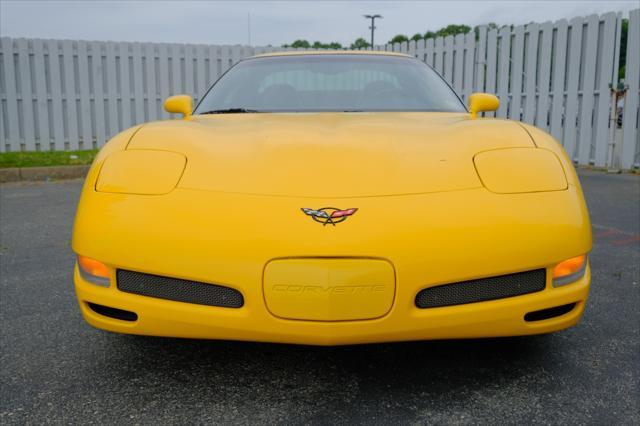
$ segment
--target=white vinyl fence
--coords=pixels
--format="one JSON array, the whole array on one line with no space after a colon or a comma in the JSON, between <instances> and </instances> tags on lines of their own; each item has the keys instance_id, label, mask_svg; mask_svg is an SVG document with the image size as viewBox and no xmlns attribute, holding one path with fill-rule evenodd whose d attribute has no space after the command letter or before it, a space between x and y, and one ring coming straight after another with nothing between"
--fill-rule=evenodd
<instances>
[{"instance_id":1,"label":"white vinyl fence","mask_svg":"<svg viewBox=\"0 0 640 426\"><path fill-rule=\"evenodd\" d=\"M640 10L631 11L628 38L626 76L627 91L622 126L616 126L610 87L616 87L620 47L621 15L615 13L496 29L481 28L478 40L473 33L392 45L376 46L374 50L391 50L410 54L432 66L446 79L465 101L471 92L484 91L498 94L502 104L495 115L531 123L553 134L579 164L610 165L615 157L623 168L629 168L639 163L638 119L640 72ZM0 151L85 149L102 146L109 138L124 128L146 121L171 118L162 108L163 99L173 94L186 93L198 99L216 79L237 61L255 54L289 49L265 47L25 39L2 38L0 49Z\"/></svg>"},{"instance_id":2,"label":"white vinyl fence","mask_svg":"<svg viewBox=\"0 0 640 426\"><path fill-rule=\"evenodd\" d=\"M628 41L626 53L626 75L625 82L628 86L626 101L624 112L622 130L623 144L619 151L620 153L622 167L629 168L632 166L640 167L640 9L630 12L629 26L627 39Z\"/></svg>"}]
</instances>

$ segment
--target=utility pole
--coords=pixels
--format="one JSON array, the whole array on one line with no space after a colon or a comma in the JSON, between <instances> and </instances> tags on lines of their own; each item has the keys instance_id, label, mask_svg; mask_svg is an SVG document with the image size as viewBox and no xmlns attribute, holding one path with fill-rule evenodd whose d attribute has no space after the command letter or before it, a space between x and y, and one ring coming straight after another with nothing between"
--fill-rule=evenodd
<instances>
[{"instance_id":1,"label":"utility pole","mask_svg":"<svg viewBox=\"0 0 640 426\"><path fill-rule=\"evenodd\" d=\"M383 18L380 14L376 14L374 15L363 15L366 19L370 19L371 20L371 24L369 28L371 29L371 49L373 49L374 45L374 32L376 27L375 26L375 19L378 18L382 19Z\"/></svg>"}]
</instances>

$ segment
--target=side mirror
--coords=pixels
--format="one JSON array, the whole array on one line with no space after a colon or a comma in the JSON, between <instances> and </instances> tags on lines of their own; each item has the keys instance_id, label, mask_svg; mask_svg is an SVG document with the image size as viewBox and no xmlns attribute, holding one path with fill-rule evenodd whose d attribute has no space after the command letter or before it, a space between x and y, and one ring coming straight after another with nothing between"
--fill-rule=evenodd
<instances>
[{"instance_id":1,"label":"side mirror","mask_svg":"<svg viewBox=\"0 0 640 426\"><path fill-rule=\"evenodd\" d=\"M192 115L193 105L193 100L191 96L185 95L176 95L167 98L164 103L164 108L167 112L172 113L178 113L183 114L185 119Z\"/></svg>"},{"instance_id":2,"label":"side mirror","mask_svg":"<svg viewBox=\"0 0 640 426\"><path fill-rule=\"evenodd\" d=\"M476 118L478 112L494 111L498 109L499 105L499 99L494 95L486 93L474 93L469 96L469 110L472 120Z\"/></svg>"}]
</instances>

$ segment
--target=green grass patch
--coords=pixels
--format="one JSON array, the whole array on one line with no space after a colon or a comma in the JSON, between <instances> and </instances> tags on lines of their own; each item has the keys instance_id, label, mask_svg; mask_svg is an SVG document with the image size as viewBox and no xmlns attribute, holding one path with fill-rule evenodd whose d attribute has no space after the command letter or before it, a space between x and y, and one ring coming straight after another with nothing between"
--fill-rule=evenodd
<instances>
[{"instance_id":1,"label":"green grass patch","mask_svg":"<svg viewBox=\"0 0 640 426\"><path fill-rule=\"evenodd\" d=\"M76 165L90 165L99 150L68 151L51 151L29 152L10 152L0 153L0 168L25 167L40 167L53 166Z\"/></svg>"}]
</instances>

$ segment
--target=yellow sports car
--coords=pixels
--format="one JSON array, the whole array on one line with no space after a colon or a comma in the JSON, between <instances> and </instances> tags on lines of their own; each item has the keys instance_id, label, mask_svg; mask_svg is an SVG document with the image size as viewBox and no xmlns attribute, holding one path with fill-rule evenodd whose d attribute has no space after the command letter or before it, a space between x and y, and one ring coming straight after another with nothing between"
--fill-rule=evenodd
<instances>
[{"instance_id":1,"label":"yellow sports car","mask_svg":"<svg viewBox=\"0 0 640 426\"><path fill-rule=\"evenodd\" d=\"M89 171L78 208L72 244L77 257L74 278L79 306L86 321L95 327L116 332L148 335L328 345L431 339L524 335L553 332L576 324L583 313L590 283L591 226L577 175L562 147L547 133L524 123L478 116L498 107L498 98L488 94L471 94L468 109L438 74L416 58L387 52L343 52L275 53L246 59L234 66L216 82L193 110L191 97L181 95L165 100L166 111L184 114L184 119L146 123L121 132L103 147Z\"/></svg>"}]
</instances>

